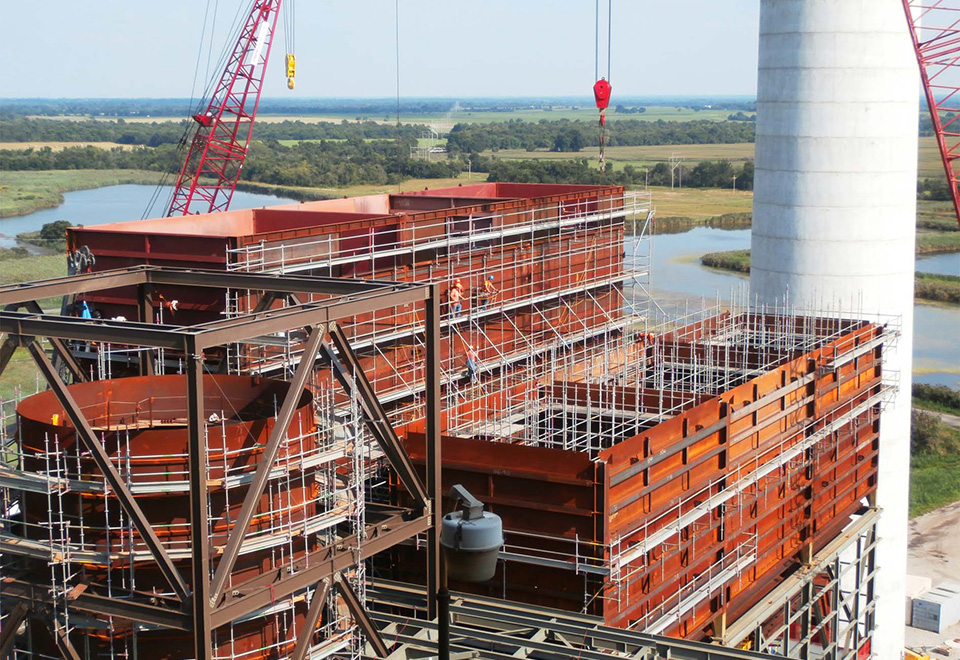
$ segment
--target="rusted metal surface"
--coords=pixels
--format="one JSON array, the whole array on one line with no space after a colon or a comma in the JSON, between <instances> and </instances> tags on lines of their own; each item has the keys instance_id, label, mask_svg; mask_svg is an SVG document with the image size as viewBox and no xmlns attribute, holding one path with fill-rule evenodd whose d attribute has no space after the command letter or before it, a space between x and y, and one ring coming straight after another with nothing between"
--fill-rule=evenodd
<instances>
[{"instance_id":1,"label":"rusted metal surface","mask_svg":"<svg viewBox=\"0 0 960 660\"><path fill-rule=\"evenodd\" d=\"M194 545L189 528L187 478L190 472L187 460L188 431L184 376L155 376L76 384L69 390L114 461L125 467L124 474L143 512L157 530L164 548L180 552ZM205 375L204 415L209 467L206 473L210 517L216 520L208 545L223 549L230 537L227 521L238 518L244 488L236 485L255 474L268 437L274 429L276 409L290 388L287 382L244 377ZM130 553L142 553L143 559L129 559L141 591L165 587L136 532L119 533L117 513L104 507L105 500L91 496L90 489L104 482L99 470L89 456L66 462L67 471L60 476L75 485L61 496L61 505L75 514L84 525L71 528L69 543L84 547L93 557L82 565L87 580L105 581L105 565L93 558L98 555L118 561ZM295 476L260 496L249 532L264 534L306 521L314 514L313 495L316 467L305 470L299 458L305 453L314 425L311 393L302 389L285 435L293 440L283 443L283 456L273 464ZM24 399L17 408L27 471L31 460L40 468L50 451L76 453L76 435L52 390ZM276 569L272 549L245 552L231 574L232 581L246 580ZM26 493L23 500L26 537L32 539L46 521L50 510L46 494ZM246 632L235 636L233 649L258 649L281 632L271 630L272 618L261 625L248 625ZM162 649L140 648L140 657L166 657L175 643L166 632ZM291 547L299 557L312 548L294 537ZM188 560L175 561L182 574L188 574ZM227 477L236 484L228 488Z\"/></svg>"},{"instance_id":2,"label":"rusted metal surface","mask_svg":"<svg viewBox=\"0 0 960 660\"><path fill-rule=\"evenodd\" d=\"M876 488L881 365L878 326L864 323L842 333L833 321L806 324L821 336L840 335L802 354L785 354L779 366L747 379L715 397L587 383L557 383L540 390L571 405L609 411L680 408L676 415L659 423L637 419L637 431L596 454L444 436L444 486L462 483L504 519L506 562L487 586L458 588L602 615L609 625L644 628L672 609L680 593L738 559L745 559L734 580L728 579L664 629L670 635L694 638L711 637L713 621L725 613L730 621L745 611L807 553L823 547L844 527ZM706 343L723 318L682 329L664 340L674 360L704 360L708 351L722 364L723 344ZM406 444L415 463L424 460L423 439L418 424L407 427ZM405 549L394 567L396 576L415 580ZM771 358L745 353L736 356L737 362L753 366ZM811 445L781 465L777 460L806 442ZM523 558L511 557L512 545L523 546ZM481 399L471 402L480 410L492 404Z\"/></svg>"},{"instance_id":3,"label":"rusted metal surface","mask_svg":"<svg viewBox=\"0 0 960 660\"><path fill-rule=\"evenodd\" d=\"M21 561L16 581L2 574L5 602L28 604L32 621L48 621L52 605L62 614L76 609L71 628L54 630L61 652L82 641L90 653L112 653L135 642L137 656L145 659L236 654L254 659L291 651L295 644L281 618L263 614L283 598L295 624L307 615L307 605L297 595L340 572L356 570L358 558L370 556L429 530L434 522L432 502L418 508L367 507L364 525L354 535L335 534L330 544L307 526L317 505L317 466L337 463L316 440L312 395L306 389L292 400L289 426L271 473L271 485L258 499L258 510L247 529L230 529L254 474L289 384L256 377L205 374L203 350L221 341L247 342L262 333L316 326L326 332L338 314L366 314L379 307L426 304L437 310L436 287L311 277L283 277L138 267L117 272L81 275L66 280L0 288L0 305L34 300L39 292L70 294L120 286L140 287L157 281L210 290L233 283L267 292L323 293L327 299L195 326L86 319L3 310L3 346L56 337L71 342L109 340L124 344L184 349L188 374L90 382L58 387L19 404L23 460L43 471L3 469L4 486L24 491L25 521L14 524L16 535L3 534L0 543ZM114 495L124 491L161 540L163 550L190 578L188 599L168 598L159 577L157 551L145 547ZM207 579L228 537L244 537L229 589L216 603L207 598ZM96 438L104 463L95 462L78 447L74 420ZM58 535L40 539L30 523L47 518ZM439 331L434 323L423 334L428 352L437 347ZM428 391L427 409L438 414L439 406ZM34 652L56 651L35 639ZM114 582L101 585L97 578L109 572ZM212 638L212 631L229 623L231 629ZM108 484L101 472L120 474ZM48 381L62 386L49 369ZM139 586L132 589L134 566Z\"/></svg>"}]
</instances>

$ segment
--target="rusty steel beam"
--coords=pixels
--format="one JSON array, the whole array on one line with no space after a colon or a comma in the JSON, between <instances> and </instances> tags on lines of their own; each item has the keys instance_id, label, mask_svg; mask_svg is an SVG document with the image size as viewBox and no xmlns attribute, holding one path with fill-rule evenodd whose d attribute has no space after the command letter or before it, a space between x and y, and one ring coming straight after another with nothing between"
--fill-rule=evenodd
<instances>
[{"instance_id":1,"label":"rusty steel beam","mask_svg":"<svg viewBox=\"0 0 960 660\"><path fill-rule=\"evenodd\" d=\"M8 613L7 618L0 632L0 660L7 660L11 652L17 631L26 618L29 610L28 606L24 603L17 603L12 610Z\"/></svg>"},{"instance_id":2,"label":"rusty steel beam","mask_svg":"<svg viewBox=\"0 0 960 660\"><path fill-rule=\"evenodd\" d=\"M259 505L260 499L296 409L309 377L313 372L314 363L325 332L319 328L313 328L308 338L293 378L276 418L265 448L258 461L257 468L252 481L246 493L239 513L230 533L226 547L216 569L210 588L208 597L211 602L217 602L230 577L248 529Z\"/></svg>"},{"instance_id":3,"label":"rusty steel beam","mask_svg":"<svg viewBox=\"0 0 960 660\"><path fill-rule=\"evenodd\" d=\"M137 345L184 350L185 340L184 327L169 325L143 324L129 321L95 320L49 314L40 315L21 312L5 312L0 312L0 323L4 332L26 336Z\"/></svg>"},{"instance_id":4,"label":"rusty steel beam","mask_svg":"<svg viewBox=\"0 0 960 660\"><path fill-rule=\"evenodd\" d=\"M387 415L380 404L375 391L365 374L358 359L341 328L335 324L331 324L328 332L339 354L340 362L334 364L336 370L345 369L346 373L341 375L340 381L350 395L355 384L364 412L364 421L399 477L419 508L425 511L429 509L429 496L410 459L391 424ZM353 382L349 380L352 376Z\"/></svg>"},{"instance_id":5,"label":"rusty steel beam","mask_svg":"<svg viewBox=\"0 0 960 660\"><path fill-rule=\"evenodd\" d=\"M271 308L272 305L278 297L276 293L272 291L266 291L258 303L250 313L253 314L258 314Z\"/></svg>"},{"instance_id":6,"label":"rusty steel beam","mask_svg":"<svg viewBox=\"0 0 960 660\"><path fill-rule=\"evenodd\" d=\"M179 602L157 597L153 594L139 592L136 600L127 598L119 599L102 595L102 588L97 588L92 585L80 593L72 594L68 601L68 609L87 613L115 617L159 627L183 631L190 631L192 626L189 616L172 607L180 606ZM32 582L5 577L0 584L4 596L20 601L30 608L35 609L54 604L55 600L50 591L49 584L41 585ZM161 606L155 601L167 601L169 606Z\"/></svg>"},{"instance_id":7,"label":"rusty steel beam","mask_svg":"<svg viewBox=\"0 0 960 660\"><path fill-rule=\"evenodd\" d=\"M147 281L146 267L131 267L133 268L111 270L10 285L0 287L0 305L31 302L45 298L98 291L140 284Z\"/></svg>"},{"instance_id":8,"label":"rusty steel beam","mask_svg":"<svg viewBox=\"0 0 960 660\"><path fill-rule=\"evenodd\" d=\"M197 348L203 349L297 328L329 323L338 319L356 316L387 307L421 303L425 300L424 286L398 288L392 291L370 293L362 296L348 297L343 300L310 303L279 309L269 310L256 315L248 314L230 319L223 319L193 326L189 329L197 336Z\"/></svg>"},{"instance_id":9,"label":"rusty steel beam","mask_svg":"<svg viewBox=\"0 0 960 660\"><path fill-rule=\"evenodd\" d=\"M74 399L72 395L37 342L31 342L28 348L34 360L73 424L76 434L88 451L114 492L121 506L130 517L145 544L156 561L161 572L176 594L184 601L187 597L187 589L180 574L116 468Z\"/></svg>"},{"instance_id":10,"label":"rusty steel beam","mask_svg":"<svg viewBox=\"0 0 960 660\"><path fill-rule=\"evenodd\" d=\"M88 380L83 372L82 368L69 349L63 343L59 338L48 338L48 339L56 355L63 360L69 370L77 382L85 382ZM36 301L29 301L21 306L26 307L27 311L37 314L42 314L43 310Z\"/></svg>"},{"instance_id":11,"label":"rusty steel beam","mask_svg":"<svg viewBox=\"0 0 960 660\"><path fill-rule=\"evenodd\" d=\"M3 374L4 371L15 351L19 346L19 338L15 335L8 335L0 347L0 374Z\"/></svg>"},{"instance_id":12,"label":"rusty steel beam","mask_svg":"<svg viewBox=\"0 0 960 660\"><path fill-rule=\"evenodd\" d=\"M159 284L216 288L230 288L269 291L276 293L308 293L336 295L340 296L367 293L396 287L396 283L373 280L351 279L318 276L239 273L219 271L152 266L145 270L149 282Z\"/></svg>"},{"instance_id":13,"label":"rusty steel beam","mask_svg":"<svg viewBox=\"0 0 960 660\"><path fill-rule=\"evenodd\" d=\"M45 623L57 649L64 660L81 660L80 656L70 640L67 631L61 626L60 626L55 614L52 613L44 617Z\"/></svg>"},{"instance_id":14,"label":"rusty steel beam","mask_svg":"<svg viewBox=\"0 0 960 660\"><path fill-rule=\"evenodd\" d=\"M337 574L333 577L337 584L337 588L355 622L363 631L378 658L386 658L389 653L389 650L382 638L378 629L371 619L363 604L347 580L341 574Z\"/></svg>"},{"instance_id":15,"label":"rusty steel beam","mask_svg":"<svg viewBox=\"0 0 960 660\"><path fill-rule=\"evenodd\" d=\"M424 532L432 525L432 519L428 516L409 518L409 514L397 513L384 520L368 525L366 530L367 540L360 542L355 535L339 541L335 545L315 551L276 570L233 586L230 592L223 595L223 603L211 613L211 622L215 628L258 610L289 595L308 588L324 578L331 578L335 574L356 564L356 556L369 557Z\"/></svg>"},{"instance_id":16,"label":"rusty steel beam","mask_svg":"<svg viewBox=\"0 0 960 660\"><path fill-rule=\"evenodd\" d=\"M305 660L314 632L321 619L323 609L330 586L330 578L323 578L314 588L313 596L307 614L298 634L296 644L288 660Z\"/></svg>"},{"instance_id":17,"label":"rusty steel beam","mask_svg":"<svg viewBox=\"0 0 960 660\"><path fill-rule=\"evenodd\" d=\"M203 404L203 354L188 341L187 363L188 449L189 492L191 555L191 579L192 593L190 599L194 652L195 660L212 660L212 644L211 603L209 596L210 544L207 507L208 499L206 472L206 420Z\"/></svg>"}]
</instances>

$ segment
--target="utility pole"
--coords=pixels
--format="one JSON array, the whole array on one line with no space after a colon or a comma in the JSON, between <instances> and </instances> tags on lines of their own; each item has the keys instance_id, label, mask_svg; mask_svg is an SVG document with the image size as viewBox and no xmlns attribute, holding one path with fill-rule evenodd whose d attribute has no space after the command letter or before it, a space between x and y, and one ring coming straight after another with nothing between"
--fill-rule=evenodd
<instances>
[{"instance_id":1,"label":"utility pole","mask_svg":"<svg viewBox=\"0 0 960 660\"><path fill-rule=\"evenodd\" d=\"M682 188L682 168L680 166L683 161L683 157L676 153L670 155L671 173L671 190L674 186L675 174L679 168L679 187Z\"/></svg>"},{"instance_id":2,"label":"utility pole","mask_svg":"<svg viewBox=\"0 0 960 660\"><path fill-rule=\"evenodd\" d=\"M736 190L736 183L737 175L733 175L733 191L735 194Z\"/></svg>"}]
</instances>

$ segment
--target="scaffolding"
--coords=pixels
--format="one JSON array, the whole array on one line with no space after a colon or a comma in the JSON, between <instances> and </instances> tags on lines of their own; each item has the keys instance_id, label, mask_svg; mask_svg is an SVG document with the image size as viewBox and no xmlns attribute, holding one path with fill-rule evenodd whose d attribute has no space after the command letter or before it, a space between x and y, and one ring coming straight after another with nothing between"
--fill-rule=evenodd
<instances>
[{"instance_id":1,"label":"scaffolding","mask_svg":"<svg viewBox=\"0 0 960 660\"><path fill-rule=\"evenodd\" d=\"M428 318L439 318L439 302L432 288L380 282L346 284L321 278L247 278L265 291L336 292L349 287L352 295L281 310L284 320L269 312L193 327L76 319L43 314L35 309L41 291L70 293L96 288L99 276L93 274L0 291L5 305L1 372L18 344L28 349L52 389L0 405L3 416L0 474L0 607L4 619L0 647L17 658L99 658L202 657L211 660L251 660L263 658L360 658L366 642L385 649L365 610L365 557L434 525L426 488L404 465L404 456L347 341L333 322L339 304L360 312L420 300ZM220 346L219 336L240 343L270 327L308 327L307 348L288 381L203 372L203 351ZM120 381L88 380L69 349L94 340L126 352L137 345L138 359L158 358L157 348L187 356L186 375L154 374ZM413 509L367 503L375 447L421 497ZM105 289L118 282L145 290L164 281L199 287L216 287L223 275L142 267L108 273ZM39 343L48 341L77 382L68 388ZM436 350L437 327L427 321L427 353ZM206 576L185 580L181 574L200 564ZM319 354L338 369L314 369Z\"/></svg>"},{"instance_id":2,"label":"scaffolding","mask_svg":"<svg viewBox=\"0 0 960 660\"><path fill-rule=\"evenodd\" d=\"M755 602L770 579L791 568L793 558L824 543L869 505L876 487L876 444L880 413L897 388L897 374L881 368L883 350L897 342L898 318L846 319L831 313L778 308L751 308L735 296L733 302L653 327L650 332L622 333L611 341L585 342L524 372L507 395L487 398L481 415L467 419L451 415L445 434L463 439L445 449L454 480L468 481L473 471L493 471L489 484L476 487L506 519L501 590L509 597L537 587L518 578L518 572L551 569L550 578L537 572L538 583L581 584L582 600L554 598L572 609L605 615L607 623L650 633L688 636L716 625L717 616L738 615L730 603ZM843 630L847 642L832 636L821 657L846 658L869 642L868 606L861 602L863 614ZM568 454L506 453L470 445L477 440L585 455L565 471L555 465L571 460ZM592 507L579 506L551 525L542 512L565 501L590 502ZM848 581L849 598L873 601L869 580ZM512 493L506 509L498 509L496 493ZM818 484L811 495L803 495L805 484ZM574 522L592 516L593 528ZM506 467L525 462L526 470Z\"/></svg>"},{"instance_id":3,"label":"scaffolding","mask_svg":"<svg viewBox=\"0 0 960 660\"><path fill-rule=\"evenodd\" d=\"M801 560L820 554L854 516L864 516L875 489L879 413L896 387L896 374L882 368L882 351L897 339L899 320L821 310L751 306L747 294L666 319L649 296L652 214L649 196L609 187L555 187L533 193L487 185L457 190L317 203L323 208L261 210L275 231L253 234L256 217L225 249L217 303L195 308L223 315L210 326L255 318L289 318L336 303L341 308L335 341L304 384L314 393L315 450L330 457L316 466L311 504L361 543L370 528L367 504L417 500L407 473L386 474L384 443L370 441L369 418L386 418L430 481L430 378L443 405L434 420L444 432L445 472L504 515L506 540L495 585L499 595L601 616L610 626L688 637L721 636L726 620L737 621ZM872 594L867 580L845 589L841 601L860 604L824 625L826 600L788 594L794 604L782 622L762 620L738 639L796 652L791 625L805 616L804 652L827 639L825 657L845 658L869 643ZM296 323L272 324L268 331L223 344L206 356L222 374L294 379L304 355L312 354L310 329ZM262 283L316 278L350 288L381 279L430 285L437 311L433 317L413 299L359 309L347 289L271 288ZM92 357L102 378L120 363L175 374L189 368L188 353L163 347L141 350L104 337ZM293 630L292 612L312 606L316 586L289 593L255 612L273 617L275 630ZM412 540L375 571L415 580L423 577L405 553L425 546L426 539ZM355 636L337 628L327 630L328 653L360 653ZM276 537L289 540L302 519L279 505ZM61 481L65 474L57 447L44 447L43 473ZM346 577L362 600L367 566L356 562ZM163 324L162 311L140 290L140 316ZM45 544L54 548L72 521L49 523ZM428 339L434 325L438 340L433 364ZM282 651L278 643L258 645L256 652ZM331 610L325 621L340 621L344 612ZM69 571L49 578L70 585ZM226 657L248 657L234 645Z\"/></svg>"},{"instance_id":4,"label":"scaffolding","mask_svg":"<svg viewBox=\"0 0 960 660\"><path fill-rule=\"evenodd\" d=\"M448 409L461 411L447 424L450 429L488 416L479 403L504 395L529 378L522 375L556 359L575 360L580 346L602 342L613 345L649 323L650 236L653 216L648 193L619 193L584 199L572 199L512 212L442 216L436 221L417 221L410 232L383 232L359 247L336 229L312 240L261 242L228 251L227 269L232 272L330 274L365 263L371 266L361 274L439 284L448 297L440 324L447 339L441 368ZM409 422L423 417L416 399L422 388L422 318L401 307L344 324L382 401L399 403L390 409L396 420ZM259 346L231 352L230 369L237 373L272 374L296 357L302 346L303 333L261 338ZM279 303L251 297L246 291L226 291L225 304L227 317L252 309L262 309ZM465 355L470 347L476 352L475 369L468 375ZM458 304L448 298L460 282L462 289Z\"/></svg>"}]
</instances>

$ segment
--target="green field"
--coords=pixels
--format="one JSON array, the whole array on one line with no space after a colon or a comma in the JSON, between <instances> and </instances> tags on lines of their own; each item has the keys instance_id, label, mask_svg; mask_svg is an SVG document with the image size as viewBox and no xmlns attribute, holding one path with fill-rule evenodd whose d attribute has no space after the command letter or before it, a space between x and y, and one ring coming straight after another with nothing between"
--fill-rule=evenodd
<instances>
[{"instance_id":1,"label":"green field","mask_svg":"<svg viewBox=\"0 0 960 660\"><path fill-rule=\"evenodd\" d=\"M32 280L47 279L67 275L66 260L64 254L54 254L19 258L8 258L0 260L0 286ZM12 398L18 385L22 385L25 393L34 393L38 371L28 352L22 348L17 350L0 379L0 400ZM60 299L46 299L39 302L44 309L56 308L59 312Z\"/></svg>"},{"instance_id":2,"label":"green field","mask_svg":"<svg viewBox=\"0 0 960 660\"><path fill-rule=\"evenodd\" d=\"M909 516L913 518L956 501L960 498L960 455L944 456L925 454L911 458Z\"/></svg>"},{"instance_id":3,"label":"green field","mask_svg":"<svg viewBox=\"0 0 960 660\"><path fill-rule=\"evenodd\" d=\"M706 219L731 213L752 213L753 196L751 192L708 188L675 188L650 186L649 190L651 193L657 216L662 218L673 217L684 217L696 219Z\"/></svg>"},{"instance_id":4,"label":"green field","mask_svg":"<svg viewBox=\"0 0 960 660\"><path fill-rule=\"evenodd\" d=\"M67 192L120 184L156 184L160 178L160 173L132 170L49 170L45 171L0 171L0 218L27 214L40 209L57 207L63 200L62 193Z\"/></svg>"},{"instance_id":5,"label":"green field","mask_svg":"<svg viewBox=\"0 0 960 660\"><path fill-rule=\"evenodd\" d=\"M960 251L960 232L955 231L939 232L920 231L917 235L916 240L916 250L918 254L929 254Z\"/></svg>"},{"instance_id":6,"label":"green field","mask_svg":"<svg viewBox=\"0 0 960 660\"><path fill-rule=\"evenodd\" d=\"M660 162L669 162L674 155L682 158L688 168L703 160L720 160L743 161L754 159L754 146L751 142L731 144L663 145L639 146L613 146L605 148L605 159L616 170L628 164L638 168L651 167ZM576 152L528 151L517 149L484 152L484 155L506 160L567 160L584 158L591 160L598 158L598 150L595 146Z\"/></svg>"},{"instance_id":7,"label":"green field","mask_svg":"<svg viewBox=\"0 0 960 660\"><path fill-rule=\"evenodd\" d=\"M388 185L359 185L336 188L323 188L284 186L279 186L254 182L244 182L237 188L249 191L282 196L285 195L305 199L318 199L404 192L434 188L453 187L461 184L480 183L486 181L487 173L475 172L471 174L464 172L457 178L421 179L409 179L400 184Z\"/></svg>"}]
</instances>

